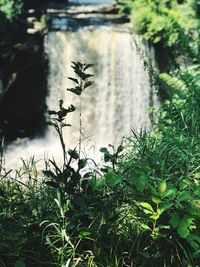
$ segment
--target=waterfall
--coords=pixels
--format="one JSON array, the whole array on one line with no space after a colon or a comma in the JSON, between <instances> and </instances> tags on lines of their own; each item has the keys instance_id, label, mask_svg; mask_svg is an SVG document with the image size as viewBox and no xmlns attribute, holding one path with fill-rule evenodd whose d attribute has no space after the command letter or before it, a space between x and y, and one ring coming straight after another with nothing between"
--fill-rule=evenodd
<instances>
[{"instance_id":1,"label":"waterfall","mask_svg":"<svg viewBox=\"0 0 200 267\"><path fill-rule=\"evenodd\" d=\"M72 85L68 78L69 76L73 76L73 72L70 66L72 61L79 61L85 63L91 63L94 65L91 70L94 76L94 85L85 90L81 98L82 114L83 142L82 147L85 151L85 153L95 157L100 147L110 144L115 145L119 144L124 136L128 136L131 132L131 128L138 129L149 125L149 117L148 113L150 102L151 89L148 72L144 67L144 62L137 50L133 35L126 24L100 23L101 24L89 25L79 27L74 30L56 31L49 31L46 37L45 46L49 61L48 86L49 90L49 94L47 98L47 105L50 110L57 108L59 99L63 99L66 107L72 104L77 107L77 111L70 115L67 123L71 123L72 127L65 129L64 134L67 146L75 147L78 143L79 131L79 114L80 98L67 91ZM13 168L19 161L19 158L25 158L35 155L35 159L41 159L45 157L53 157L59 161L62 155L60 146L55 130L48 128L45 137L32 140L23 140L10 146L6 155L6 161L8 166ZM94 1L85 1L91 9L89 2L96 2ZM78 6L79 10L86 5ZM59 25L63 23L59 21Z\"/></svg>"}]
</instances>

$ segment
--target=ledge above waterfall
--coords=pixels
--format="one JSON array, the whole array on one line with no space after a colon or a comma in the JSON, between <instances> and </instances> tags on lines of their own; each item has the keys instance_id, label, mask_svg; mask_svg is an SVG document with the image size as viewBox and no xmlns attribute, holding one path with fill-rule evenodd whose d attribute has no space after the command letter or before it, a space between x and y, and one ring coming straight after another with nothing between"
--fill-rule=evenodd
<instances>
[{"instance_id":1,"label":"ledge above waterfall","mask_svg":"<svg viewBox=\"0 0 200 267\"><path fill-rule=\"evenodd\" d=\"M92 1L90 5L88 1L83 1L88 4L84 4L81 0L81 5L77 1L69 3L66 7L56 9L58 8L50 8L47 10L49 18L49 26L50 30L72 31L77 29L81 27L95 25L95 26L100 25L120 24L128 22L128 19L126 15L118 14L116 9L114 5L110 4L105 4L106 1ZM100 3L102 4L97 4L97 2Z\"/></svg>"}]
</instances>

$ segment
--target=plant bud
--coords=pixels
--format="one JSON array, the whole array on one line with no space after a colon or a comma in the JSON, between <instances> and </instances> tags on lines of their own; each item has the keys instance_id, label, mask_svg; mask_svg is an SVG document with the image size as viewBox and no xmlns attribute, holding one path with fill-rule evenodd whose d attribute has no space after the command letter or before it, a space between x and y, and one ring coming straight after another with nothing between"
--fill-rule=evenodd
<instances>
[{"instance_id":1,"label":"plant bud","mask_svg":"<svg viewBox=\"0 0 200 267\"><path fill-rule=\"evenodd\" d=\"M158 192L160 193L164 193L166 191L167 185L165 181L161 182L158 186Z\"/></svg>"}]
</instances>

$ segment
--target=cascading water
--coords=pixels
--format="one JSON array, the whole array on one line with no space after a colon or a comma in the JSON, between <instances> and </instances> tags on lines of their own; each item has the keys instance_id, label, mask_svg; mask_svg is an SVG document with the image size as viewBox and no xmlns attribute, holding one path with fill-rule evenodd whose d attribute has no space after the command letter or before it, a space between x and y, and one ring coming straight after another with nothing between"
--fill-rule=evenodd
<instances>
[{"instance_id":1,"label":"cascading water","mask_svg":"<svg viewBox=\"0 0 200 267\"><path fill-rule=\"evenodd\" d=\"M80 98L65 90L71 87L68 77L74 75L70 66L71 61L77 61L94 64L92 71L94 75L94 86L86 90L81 97L82 126L83 130L83 142L82 146L90 155L95 156L94 150L97 151L102 146L106 146L109 144L119 144L124 136L129 135L131 127L136 129L147 126L149 123L148 111L150 103L150 97L151 89L147 70L145 70L143 60L137 50L133 37L126 24L113 24L93 23L96 25L92 25L90 20L90 25L86 25L75 29L71 28L65 31L49 31L46 37L46 50L49 60L49 72L48 77L49 95L47 99L48 108L52 110L57 108L59 99L63 99L66 107L73 103L78 109L80 106ZM60 145L54 129L48 129L45 137L33 140L29 140L10 146L6 155L6 161L8 166L13 168L19 162L19 158L25 158L35 155L35 158L53 157L59 160L62 155ZM72 127L66 129L64 133L67 146L75 147L78 143L79 131L79 112L74 112L67 123L71 123ZM71 6L71 13L75 14L78 7L79 19L81 11L86 7L91 9L89 2L95 3L95 1L87 1L85 5L82 0L83 5ZM66 27L67 18L64 18L64 23ZM62 23L59 18L59 28ZM107 1L96 1L102 3Z\"/></svg>"}]
</instances>

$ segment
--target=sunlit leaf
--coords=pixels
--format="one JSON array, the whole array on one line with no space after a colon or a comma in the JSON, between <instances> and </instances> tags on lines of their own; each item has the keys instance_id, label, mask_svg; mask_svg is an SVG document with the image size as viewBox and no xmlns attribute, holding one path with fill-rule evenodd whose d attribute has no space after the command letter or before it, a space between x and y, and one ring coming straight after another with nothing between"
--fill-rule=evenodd
<instances>
[{"instance_id":1,"label":"sunlit leaf","mask_svg":"<svg viewBox=\"0 0 200 267\"><path fill-rule=\"evenodd\" d=\"M149 214L153 214L154 212L153 208L152 207L149 203L145 202L139 202L139 204L143 209L144 213Z\"/></svg>"},{"instance_id":2,"label":"sunlit leaf","mask_svg":"<svg viewBox=\"0 0 200 267\"><path fill-rule=\"evenodd\" d=\"M89 237L91 234L92 233L86 230L84 231L83 231L78 235L81 237Z\"/></svg>"}]
</instances>

